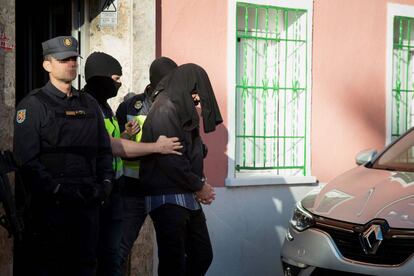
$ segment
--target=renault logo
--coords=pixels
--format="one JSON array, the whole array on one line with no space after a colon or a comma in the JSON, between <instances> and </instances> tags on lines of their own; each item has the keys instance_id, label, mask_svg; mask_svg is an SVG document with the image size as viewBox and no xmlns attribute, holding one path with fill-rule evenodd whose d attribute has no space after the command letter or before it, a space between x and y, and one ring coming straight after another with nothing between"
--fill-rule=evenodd
<instances>
[{"instance_id":1,"label":"renault logo","mask_svg":"<svg viewBox=\"0 0 414 276\"><path fill-rule=\"evenodd\" d=\"M365 231L361 234L360 239L362 247L366 255L367 254L376 254L377 251L383 239L383 234L381 228L381 226L377 224L373 224Z\"/></svg>"}]
</instances>

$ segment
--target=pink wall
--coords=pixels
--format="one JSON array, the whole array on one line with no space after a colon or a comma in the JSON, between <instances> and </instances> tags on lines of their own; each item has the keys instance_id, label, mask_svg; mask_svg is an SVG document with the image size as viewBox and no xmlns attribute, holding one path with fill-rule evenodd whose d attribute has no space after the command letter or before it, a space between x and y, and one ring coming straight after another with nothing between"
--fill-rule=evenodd
<instances>
[{"instance_id":1,"label":"pink wall","mask_svg":"<svg viewBox=\"0 0 414 276\"><path fill-rule=\"evenodd\" d=\"M386 58L387 2L392 2L406 4L414 4L414 0L400 1L372 0L319 0L314 2L313 49L313 68L311 142L312 157L311 161L312 173L321 181L329 181L335 176L346 170L355 166L354 159L356 153L363 149L372 148L382 149L385 143L386 121Z\"/></svg>"},{"instance_id":2,"label":"pink wall","mask_svg":"<svg viewBox=\"0 0 414 276\"><path fill-rule=\"evenodd\" d=\"M356 153L363 149L372 148L382 149L385 143L386 119L386 87L386 60L387 2L414 5L414 0L396 0L392 1L380 0L314 0L312 91L311 143L311 173L324 183L344 171L355 166L354 159ZM227 19L227 0L162 0L161 54L172 57L178 63L195 62L204 67L210 76L225 122L215 133L204 136L210 150L207 160L206 172L211 182L216 186L222 186L227 173L227 158L225 154L227 141L226 63Z\"/></svg>"},{"instance_id":3,"label":"pink wall","mask_svg":"<svg viewBox=\"0 0 414 276\"><path fill-rule=\"evenodd\" d=\"M207 72L211 81L221 112L224 122L216 131L204 136L204 142L208 145L209 153L205 163L206 166L205 171L209 182L215 186L224 186L224 180L227 175L227 163L226 148L228 139L227 128L227 103L226 99L227 91L226 87L227 79L226 66L227 16L227 1L221 0L165 0L161 2L161 12L162 16L161 25L161 55L173 58L178 64L189 63L196 63L203 67Z\"/></svg>"}]
</instances>

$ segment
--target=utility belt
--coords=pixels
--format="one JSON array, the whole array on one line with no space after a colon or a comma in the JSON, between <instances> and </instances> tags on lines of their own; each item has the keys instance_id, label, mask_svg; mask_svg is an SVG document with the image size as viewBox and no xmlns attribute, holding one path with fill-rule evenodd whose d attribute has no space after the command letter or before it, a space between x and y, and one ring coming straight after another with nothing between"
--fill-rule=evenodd
<instances>
[{"instance_id":1,"label":"utility belt","mask_svg":"<svg viewBox=\"0 0 414 276\"><path fill-rule=\"evenodd\" d=\"M71 153L60 151L53 151L56 149L51 149L45 152L43 151L40 157L40 161L47 169L53 178L94 178L96 175L96 158L75 153L71 152ZM81 170L71 171L67 171L68 159L71 159L71 162L75 162L78 163L78 167L83 169Z\"/></svg>"},{"instance_id":2,"label":"utility belt","mask_svg":"<svg viewBox=\"0 0 414 276\"><path fill-rule=\"evenodd\" d=\"M64 176L60 177L53 177L53 180L62 185L69 186L77 187L80 186L89 185L95 183L96 183L96 178L92 176L75 176L71 177Z\"/></svg>"}]
</instances>

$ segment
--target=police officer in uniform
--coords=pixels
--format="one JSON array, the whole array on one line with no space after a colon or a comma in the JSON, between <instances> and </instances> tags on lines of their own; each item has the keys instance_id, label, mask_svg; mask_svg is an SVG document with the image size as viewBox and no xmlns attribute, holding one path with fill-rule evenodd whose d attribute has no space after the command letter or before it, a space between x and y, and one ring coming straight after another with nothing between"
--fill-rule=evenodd
<instances>
[{"instance_id":1,"label":"police officer in uniform","mask_svg":"<svg viewBox=\"0 0 414 276\"><path fill-rule=\"evenodd\" d=\"M58 36L42 43L44 59L43 67L49 74L50 81L44 86L31 92L17 106L14 135L14 153L20 167L25 186L30 195L30 218L25 222L26 232L26 241L30 257L30 264L26 264L30 275L96 275L96 249L98 240L99 214L100 206L104 203L112 188L113 171L110 141L105 128L100 108L90 95L78 91L70 85L76 77L78 65L77 60L78 56L76 39L70 36Z\"/></svg>"},{"instance_id":2,"label":"police officer in uniform","mask_svg":"<svg viewBox=\"0 0 414 276\"><path fill-rule=\"evenodd\" d=\"M150 84L148 84L143 93L137 94L121 103L116 112L116 116L119 122L123 137L141 144L142 128L151 106L153 97L156 93L155 88L161 79L175 69L177 65L174 61L167 57L160 57L153 61L149 69ZM147 215L145 207L144 187L140 184L139 177L139 160L124 160L124 171L125 185L123 193L124 205L124 212L123 233L121 243L120 252L121 264L124 265L143 224Z\"/></svg>"},{"instance_id":3,"label":"police officer in uniform","mask_svg":"<svg viewBox=\"0 0 414 276\"><path fill-rule=\"evenodd\" d=\"M116 96L121 84L122 68L118 60L108 54L101 52L94 52L88 56L85 65L85 79L87 83L84 88L85 92L91 95L96 99L98 103L104 118L105 127L111 140L112 150L114 156L113 163L113 167L115 175L114 187L108 201L103 208L101 216L101 222L100 237L98 253L98 275L121 275L122 271L119 258L120 244L123 230L122 226L123 212L123 203L120 192L122 188L124 180L123 173L123 160L119 157L137 157L153 153L170 154L182 154L175 150L181 149L182 147L177 138L168 138L164 136L159 139L154 143L137 143L127 140L121 139L121 132L117 119L107 101L109 99Z\"/></svg>"}]
</instances>

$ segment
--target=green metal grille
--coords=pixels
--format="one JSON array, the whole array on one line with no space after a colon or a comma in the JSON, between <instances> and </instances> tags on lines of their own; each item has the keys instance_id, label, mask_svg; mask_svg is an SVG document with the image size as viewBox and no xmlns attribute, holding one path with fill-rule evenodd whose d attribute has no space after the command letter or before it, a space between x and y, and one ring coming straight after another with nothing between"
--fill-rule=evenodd
<instances>
[{"instance_id":1,"label":"green metal grille","mask_svg":"<svg viewBox=\"0 0 414 276\"><path fill-rule=\"evenodd\" d=\"M235 89L236 103L236 172L256 170L273 171L280 175L306 175L307 127L307 92L308 60L307 53L308 41L307 10L293 9L244 3L238 3L236 22L236 85Z\"/></svg>"},{"instance_id":2,"label":"green metal grille","mask_svg":"<svg viewBox=\"0 0 414 276\"><path fill-rule=\"evenodd\" d=\"M394 16L393 49L392 102L392 108L391 137L393 141L408 129L414 125L414 84L413 80L414 76L414 66L413 62L414 44L411 40L414 38L413 29L414 31L414 18Z\"/></svg>"}]
</instances>

